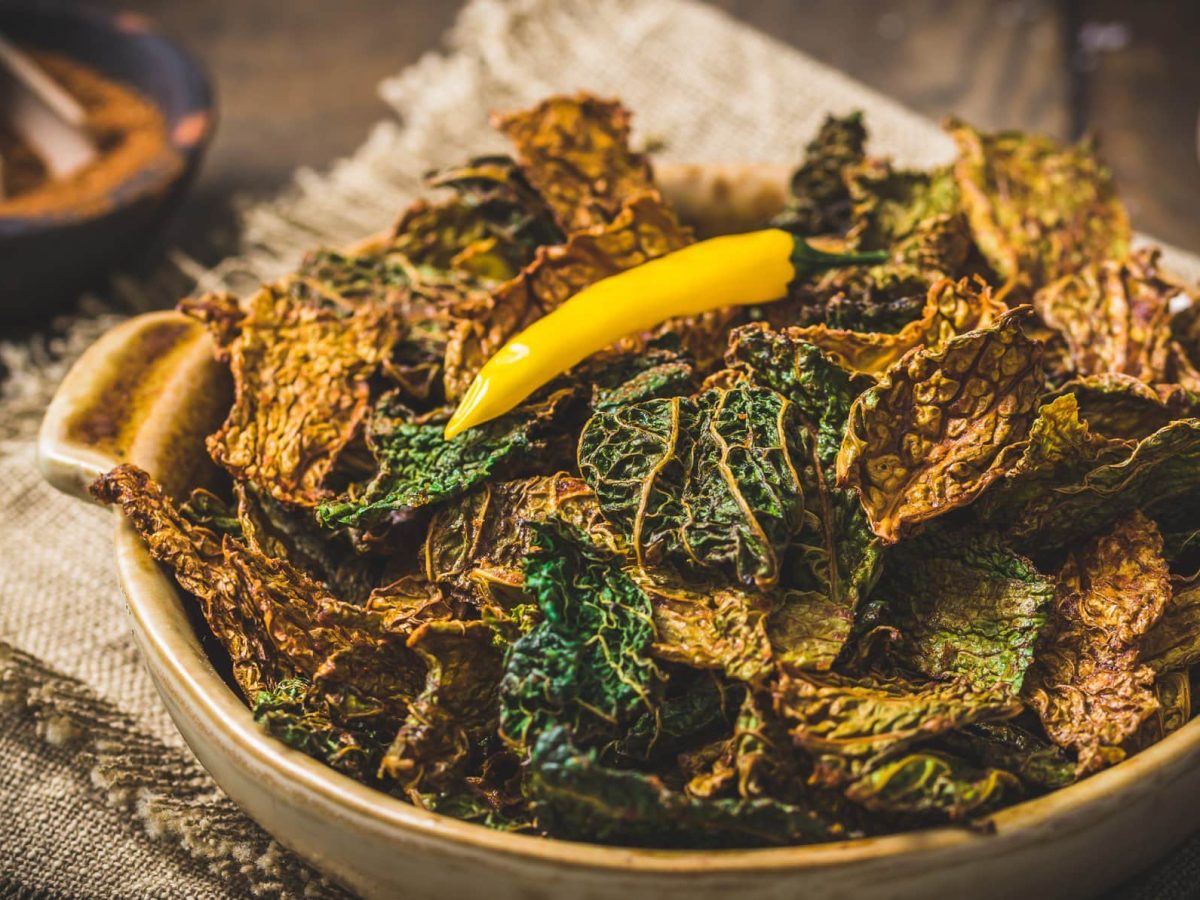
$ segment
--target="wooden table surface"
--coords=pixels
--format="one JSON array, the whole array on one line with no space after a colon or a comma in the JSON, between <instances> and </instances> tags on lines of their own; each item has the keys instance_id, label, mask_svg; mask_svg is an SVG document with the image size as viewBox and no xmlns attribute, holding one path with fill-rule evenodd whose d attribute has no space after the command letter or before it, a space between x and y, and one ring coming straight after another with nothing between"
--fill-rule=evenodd
<instances>
[{"instance_id":1,"label":"wooden table surface","mask_svg":"<svg viewBox=\"0 0 1200 900\"><path fill-rule=\"evenodd\" d=\"M1195 0L994 0L712 0L713 5L936 118L951 112L983 126L1034 129L1065 139L1096 130L1138 228L1181 246L1200 251L1200 164L1197 152L1197 121L1200 109L1200 3ZM354 150L387 109L375 94L375 84L441 44L462 0L203 0L129 0L132 7L155 18L165 30L193 48L211 67L219 94L222 124L197 188L174 226L173 238L204 261L213 262L232 247L235 231L231 198L266 196L283 186L298 165L320 167Z\"/></svg>"}]
</instances>

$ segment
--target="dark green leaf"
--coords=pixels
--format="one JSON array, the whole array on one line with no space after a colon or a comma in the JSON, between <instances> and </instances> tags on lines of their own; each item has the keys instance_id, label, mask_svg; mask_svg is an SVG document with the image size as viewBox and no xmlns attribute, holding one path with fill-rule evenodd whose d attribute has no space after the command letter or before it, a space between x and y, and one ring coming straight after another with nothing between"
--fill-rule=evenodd
<instances>
[{"instance_id":1,"label":"dark green leaf","mask_svg":"<svg viewBox=\"0 0 1200 900\"><path fill-rule=\"evenodd\" d=\"M574 740L585 743L613 741L623 726L642 711L652 709L661 676L648 654L655 635L649 598L622 570L620 563L572 527L554 521L533 526L535 548L525 563L525 588L541 609L543 620L509 647L501 687L500 731L511 743L527 747L538 735L557 724L567 726Z\"/></svg>"},{"instance_id":2,"label":"dark green leaf","mask_svg":"<svg viewBox=\"0 0 1200 900\"><path fill-rule=\"evenodd\" d=\"M872 383L870 379L852 375L829 359L813 344L759 324L740 327L731 332L727 363L744 373L756 383L774 390L795 404L806 426L815 434L817 455L823 470L833 472L851 407L856 397Z\"/></svg>"},{"instance_id":3,"label":"dark green leaf","mask_svg":"<svg viewBox=\"0 0 1200 900\"><path fill-rule=\"evenodd\" d=\"M579 446L580 473L597 494L605 514L627 532L640 565L670 564L688 569L717 570L743 584L765 587L776 583L788 545L803 523L804 499L797 469L803 459L803 449L797 442L802 432L795 407L774 391L737 384L733 388L709 390L695 400L680 398L648 401L594 414L583 430Z\"/></svg>"},{"instance_id":4,"label":"dark green leaf","mask_svg":"<svg viewBox=\"0 0 1200 900\"><path fill-rule=\"evenodd\" d=\"M557 726L540 734L533 750L527 789L540 827L549 834L568 839L660 847L725 847L807 843L851 836L844 827L830 821L815 810L768 799L700 799L672 789L655 776L632 770L615 769L599 762L595 753L574 747L566 729Z\"/></svg>"},{"instance_id":5,"label":"dark green leaf","mask_svg":"<svg viewBox=\"0 0 1200 900\"><path fill-rule=\"evenodd\" d=\"M868 379L850 375L812 345L789 334L748 325L732 333L727 362L754 382L774 389L794 404L808 436L809 457L799 468L806 506L806 525L794 543L790 573L793 590L779 598L767 627L779 661L803 668L825 669L832 664L849 634L855 609L874 583L880 557L880 543L871 530L855 491L836 487L836 461L850 409L856 397L868 385Z\"/></svg>"},{"instance_id":6,"label":"dark green leaf","mask_svg":"<svg viewBox=\"0 0 1200 900\"><path fill-rule=\"evenodd\" d=\"M1041 575L1028 560L1010 551L994 533L962 534L960 529L944 528L899 545L885 558L886 577L871 600L883 605L881 622L897 635L889 649L893 658L903 667L932 678L962 678L981 690L1003 685L1018 695L1056 589L1053 579Z\"/></svg>"},{"instance_id":7,"label":"dark green leaf","mask_svg":"<svg viewBox=\"0 0 1200 900\"><path fill-rule=\"evenodd\" d=\"M813 235L844 231L850 223L851 200L846 178L847 170L863 161L866 135L861 112L855 111L841 117L827 116L817 134L806 146L804 160L791 179L791 197L787 210L775 219L774 224L802 235Z\"/></svg>"},{"instance_id":8,"label":"dark green leaf","mask_svg":"<svg viewBox=\"0 0 1200 900\"><path fill-rule=\"evenodd\" d=\"M546 447L542 438L575 393L568 388L524 406L500 418L471 429L448 441L443 436L444 424L416 424L377 413L372 425L371 446L379 465L379 474L362 490L320 505L317 516L325 527L367 527L393 514L403 516L415 509L457 497L484 480L521 469Z\"/></svg>"},{"instance_id":9,"label":"dark green leaf","mask_svg":"<svg viewBox=\"0 0 1200 900\"><path fill-rule=\"evenodd\" d=\"M361 780L373 781L391 735L369 716L355 720L352 711L347 723L335 724L334 717L341 717L340 712L304 677L282 679L273 689L260 691L251 699L254 719L271 734L289 746L321 761L344 773Z\"/></svg>"}]
</instances>

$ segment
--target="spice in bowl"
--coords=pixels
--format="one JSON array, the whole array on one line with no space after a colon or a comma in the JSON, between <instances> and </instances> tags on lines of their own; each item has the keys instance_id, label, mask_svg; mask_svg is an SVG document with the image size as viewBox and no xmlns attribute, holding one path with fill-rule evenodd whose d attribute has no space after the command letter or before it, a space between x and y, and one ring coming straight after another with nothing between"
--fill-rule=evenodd
<instances>
[{"instance_id":1,"label":"spice in bowl","mask_svg":"<svg viewBox=\"0 0 1200 900\"><path fill-rule=\"evenodd\" d=\"M46 163L9 123L0 118L0 157L4 162L0 177L3 190L0 201L0 217L52 215L69 211L92 213L103 212L112 202L114 190L146 169L173 173L184 164L169 142L165 120L157 107L141 94L105 76L89 66L57 53L28 49L28 56L83 107L86 117L84 127L98 150L95 160L65 178L54 178Z\"/></svg>"}]
</instances>

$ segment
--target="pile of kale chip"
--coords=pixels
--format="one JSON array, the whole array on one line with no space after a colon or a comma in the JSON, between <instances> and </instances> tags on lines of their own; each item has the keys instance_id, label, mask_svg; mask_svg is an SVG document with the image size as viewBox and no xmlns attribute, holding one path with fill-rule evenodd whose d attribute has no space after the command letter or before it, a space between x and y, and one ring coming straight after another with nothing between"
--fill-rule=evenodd
<instances>
[{"instance_id":1,"label":"pile of kale chip","mask_svg":"<svg viewBox=\"0 0 1200 900\"><path fill-rule=\"evenodd\" d=\"M588 284L694 241L657 190L646 158L630 149L628 113L616 102L560 96L495 122L516 149L431 175L443 199L414 203L389 235L354 253L315 252L297 272L244 299L211 294L180 305L208 326L237 389L226 421L207 444L226 481L172 499L143 471L124 465L96 482L96 496L120 506L202 612L256 718L270 733L352 777L436 811L502 828L591 841L685 847L817 842L983 816L999 807L1065 786L1164 737L1192 716L1190 669L1200 658L1200 318L1151 250L1132 250L1129 222L1092 147L948 124L959 154L946 168L912 172L866 156L860 116L827 119L793 178L791 206L774 221L825 248L886 249L888 262L799 279L780 302L670 321L592 357L504 417L445 442L442 426L481 364L510 337Z\"/></svg>"}]
</instances>

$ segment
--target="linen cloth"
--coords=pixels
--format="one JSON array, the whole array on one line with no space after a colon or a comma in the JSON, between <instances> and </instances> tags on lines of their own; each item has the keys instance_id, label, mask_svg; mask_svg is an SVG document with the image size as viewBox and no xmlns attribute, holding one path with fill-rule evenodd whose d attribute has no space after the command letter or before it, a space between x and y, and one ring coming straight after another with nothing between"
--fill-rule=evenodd
<instances>
[{"instance_id":1,"label":"linen cloth","mask_svg":"<svg viewBox=\"0 0 1200 900\"><path fill-rule=\"evenodd\" d=\"M110 306L89 301L36 340L0 345L0 896L215 898L256 896L333 897L342 895L242 815L198 765L162 708L132 642L113 568L110 513L55 494L35 471L34 440L40 415L67 366L91 341L126 314L171 304L186 290L221 288L242 291L284 272L313 246L343 244L387 226L422 188L421 175L432 168L504 146L487 125L488 112L527 105L550 93L583 90L620 97L635 113L637 140L663 144L662 158L695 161L794 162L826 113L865 109L874 151L889 153L901 164L925 166L949 159L953 148L935 124L787 47L692 0L475 0L465 8L448 39L448 52L429 55L379 88L396 115L376 127L358 153L321 174L303 169L285 196L247 210L241 254L206 272L181 257L151 282L124 285ZM1125 898L1194 896L1200 870L1200 836L1115 895ZM1170 251L1167 263L1192 281L1200 275L1200 259Z\"/></svg>"}]
</instances>

